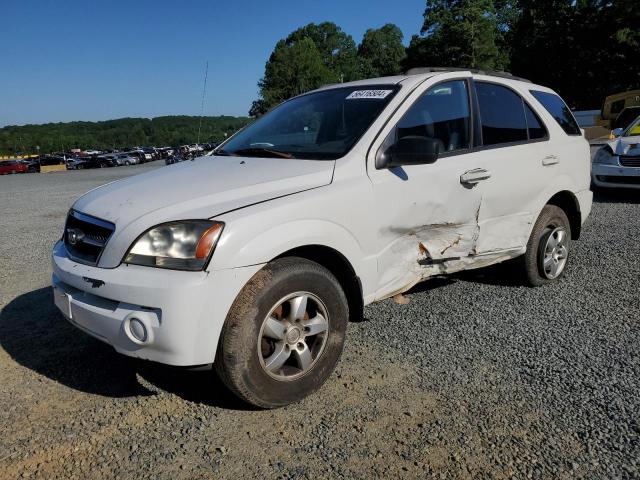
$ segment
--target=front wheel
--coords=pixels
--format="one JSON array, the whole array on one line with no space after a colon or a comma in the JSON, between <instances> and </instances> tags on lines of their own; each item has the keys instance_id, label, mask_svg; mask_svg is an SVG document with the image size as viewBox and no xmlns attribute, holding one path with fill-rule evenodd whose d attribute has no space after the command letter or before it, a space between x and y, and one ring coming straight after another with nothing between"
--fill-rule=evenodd
<instances>
[{"instance_id":1,"label":"front wheel","mask_svg":"<svg viewBox=\"0 0 640 480\"><path fill-rule=\"evenodd\" d=\"M342 352L348 316L348 304L344 293L335 277L326 269L317 263L301 258L291 257L277 260L268 264L252 278L237 297L228 315L220 338L215 365L219 376L229 389L246 402L262 408L275 408L299 401L320 387L331 374Z\"/></svg>"},{"instance_id":2,"label":"front wheel","mask_svg":"<svg viewBox=\"0 0 640 480\"><path fill-rule=\"evenodd\" d=\"M571 230L570 223L564 211L555 205L546 205L542 210L533 228L527 247L526 253L520 260L521 266L526 282L532 286L538 286L558 280L564 273L569 256L571 237Z\"/></svg>"}]
</instances>

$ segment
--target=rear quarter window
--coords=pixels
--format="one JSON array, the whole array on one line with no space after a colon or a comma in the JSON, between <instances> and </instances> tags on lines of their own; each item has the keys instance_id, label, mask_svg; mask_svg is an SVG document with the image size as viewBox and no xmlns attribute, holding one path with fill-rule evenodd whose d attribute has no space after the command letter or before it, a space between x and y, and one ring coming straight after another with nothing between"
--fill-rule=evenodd
<instances>
[{"instance_id":1,"label":"rear quarter window","mask_svg":"<svg viewBox=\"0 0 640 480\"><path fill-rule=\"evenodd\" d=\"M551 115L568 135L581 135L580 129L574 117L569 108L559 96L551 93L532 90L530 92L536 99Z\"/></svg>"}]
</instances>

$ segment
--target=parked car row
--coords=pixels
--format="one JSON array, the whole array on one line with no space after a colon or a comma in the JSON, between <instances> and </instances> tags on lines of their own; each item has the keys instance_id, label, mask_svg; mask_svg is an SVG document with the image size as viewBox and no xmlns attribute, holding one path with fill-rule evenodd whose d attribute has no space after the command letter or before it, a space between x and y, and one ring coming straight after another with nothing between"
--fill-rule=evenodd
<instances>
[{"instance_id":1,"label":"parked car row","mask_svg":"<svg viewBox=\"0 0 640 480\"><path fill-rule=\"evenodd\" d=\"M176 149L174 153L166 157L165 161L166 165L177 163L211 153L219 145L219 141L210 143L188 145L184 145Z\"/></svg>"},{"instance_id":2,"label":"parked car row","mask_svg":"<svg viewBox=\"0 0 640 480\"><path fill-rule=\"evenodd\" d=\"M84 150L76 149L69 151L27 159L0 161L0 175L5 174L39 172L42 166L59 165L65 165L68 170L76 170L135 165L157 160L165 160L166 164L176 163L209 153L219 144L214 142L201 144L184 145L177 147L126 147L121 149L103 150Z\"/></svg>"},{"instance_id":3,"label":"parked car row","mask_svg":"<svg viewBox=\"0 0 640 480\"><path fill-rule=\"evenodd\" d=\"M112 153L114 154L98 155L84 158L80 157L67 160L67 169L72 170L78 170L92 168L102 168L133 165L141 163L140 157L129 153Z\"/></svg>"}]
</instances>

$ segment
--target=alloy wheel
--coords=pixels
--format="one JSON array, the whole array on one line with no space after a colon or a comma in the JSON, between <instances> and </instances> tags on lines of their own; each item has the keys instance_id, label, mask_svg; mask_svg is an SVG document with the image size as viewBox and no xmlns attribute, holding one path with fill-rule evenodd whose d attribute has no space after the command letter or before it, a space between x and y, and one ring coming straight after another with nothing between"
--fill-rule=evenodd
<instances>
[{"instance_id":1,"label":"alloy wheel","mask_svg":"<svg viewBox=\"0 0 640 480\"><path fill-rule=\"evenodd\" d=\"M546 241L543 248L541 257L542 267L542 271L547 279L555 279L562 273L566 265L568 256L567 239L567 232L564 227L554 227L546 236Z\"/></svg>"},{"instance_id":2,"label":"alloy wheel","mask_svg":"<svg viewBox=\"0 0 640 480\"><path fill-rule=\"evenodd\" d=\"M310 292L296 292L281 299L270 311L263 322L258 339L258 354L261 365L267 374L278 380L285 381L295 380L308 372L321 356L327 342L329 330L329 319L326 308L321 300Z\"/></svg>"}]
</instances>

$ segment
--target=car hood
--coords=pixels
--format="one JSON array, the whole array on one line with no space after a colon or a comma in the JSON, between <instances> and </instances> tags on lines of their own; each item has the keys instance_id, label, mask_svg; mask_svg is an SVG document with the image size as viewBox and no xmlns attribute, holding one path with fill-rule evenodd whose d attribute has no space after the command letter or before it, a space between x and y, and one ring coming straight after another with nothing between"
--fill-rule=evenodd
<instances>
[{"instance_id":1,"label":"car hood","mask_svg":"<svg viewBox=\"0 0 640 480\"><path fill-rule=\"evenodd\" d=\"M257 158L210 156L166 166L143 174L130 177L96 188L78 199L73 206L74 210L114 223L116 227L99 264L105 267L117 266L125 251L136 238L149 228L164 222L178 220L211 218L239 208L330 184L332 180L335 161L327 161L269 158Z\"/></svg>"},{"instance_id":2,"label":"car hood","mask_svg":"<svg viewBox=\"0 0 640 480\"><path fill-rule=\"evenodd\" d=\"M635 136L619 137L604 143L609 146L615 155L636 156L640 156L640 135L633 135Z\"/></svg>"}]
</instances>

